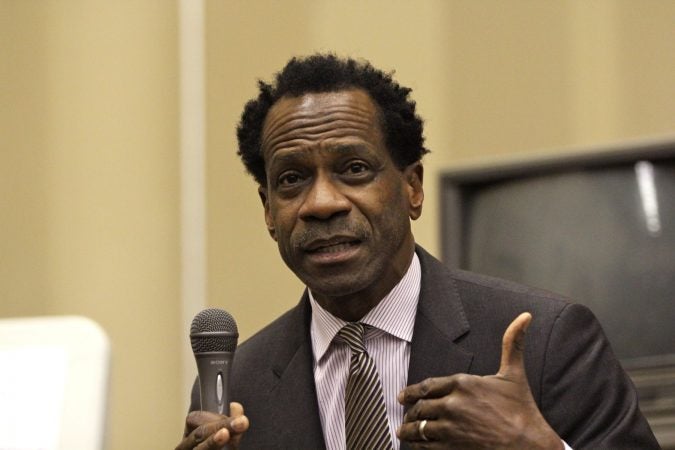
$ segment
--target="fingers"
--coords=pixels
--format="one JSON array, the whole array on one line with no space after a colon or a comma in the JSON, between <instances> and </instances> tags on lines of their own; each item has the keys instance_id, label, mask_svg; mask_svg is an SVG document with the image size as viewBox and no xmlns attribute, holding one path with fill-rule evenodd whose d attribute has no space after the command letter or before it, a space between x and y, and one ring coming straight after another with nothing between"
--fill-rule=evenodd
<instances>
[{"instance_id":1,"label":"fingers","mask_svg":"<svg viewBox=\"0 0 675 450\"><path fill-rule=\"evenodd\" d=\"M446 377L429 378L419 383L408 386L398 394L398 399L399 403L411 405L422 399L427 399L440 398L449 394L459 386L466 386L469 390L474 380L475 376L466 374L458 374Z\"/></svg>"},{"instance_id":2,"label":"fingers","mask_svg":"<svg viewBox=\"0 0 675 450\"><path fill-rule=\"evenodd\" d=\"M239 403L235 402L230 402L230 413L233 419L230 424L232 430L229 442L232 444L232 448L238 446L243 435L248 429L250 425L249 420L244 414L243 406Z\"/></svg>"},{"instance_id":3,"label":"fingers","mask_svg":"<svg viewBox=\"0 0 675 450\"><path fill-rule=\"evenodd\" d=\"M194 450L221 450L225 444L230 441L230 436L229 432L227 428L222 428L210 436L203 442L194 447Z\"/></svg>"},{"instance_id":4,"label":"fingers","mask_svg":"<svg viewBox=\"0 0 675 450\"><path fill-rule=\"evenodd\" d=\"M526 312L519 315L507 328L503 336L501 362L497 376L506 379L518 379L525 377L524 360L523 355L526 331L532 319L531 314ZM465 374L457 374L447 377L429 378L417 384L409 386L399 393L398 398L399 403L410 405L421 399L439 398L448 395L460 386L470 389L476 377Z\"/></svg>"},{"instance_id":5,"label":"fingers","mask_svg":"<svg viewBox=\"0 0 675 450\"><path fill-rule=\"evenodd\" d=\"M232 443L237 444L241 438L241 436L249 427L249 423L248 419L244 414L243 408L241 404L233 402L230 406L232 417L228 417L204 411L194 411L187 415L186 422L186 429L184 437L175 450L220 450L227 443Z\"/></svg>"},{"instance_id":6,"label":"fingers","mask_svg":"<svg viewBox=\"0 0 675 450\"><path fill-rule=\"evenodd\" d=\"M240 403L236 402L231 402L230 405L230 416L233 418L241 416L243 416L244 412L243 406Z\"/></svg>"},{"instance_id":7,"label":"fingers","mask_svg":"<svg viewBox=\"0 0 675 450\"><path fill-rule=\"evenodd\" d=\"M184 436L187 436L200 426L208 423L221 421L227 418L225 416L214 413L206 411L194 411L190 412L186 418L185 425L185 431Z\"/></svg>"},{"instance_id":8,"label":"fingers","mask_svg":"<svg viewBox=\"0 0 675 450\"><path fill-rule=\"evenodd\" d=\"M524 359L523 355L525 344L525 339L526 331L532 319L531 313L526 312L519 315L508 327L503 335L502 346L501 364L497 376L507 379L514 380L520 379L525 377Z\"/></svg>"},{"instance_id":9,"label":"fingers","mask_svg":"<svg viewBox=\"0 0 675 450\"><path fill-rule=\"evenodd\" d=\"M407 410L402 421L405 423L414 423L425 419L429 420L446 419L452 419L462 412L462 405L457 403L459 400L453 396L447 396L437 399L423 399L419 400Z\"/></svg>"},{"instance_id":10,"label":"fingers","mask_svg":"<svg viewBox=\"0 0 675 450\"><path fill-rule=\"evenodd\" d=\"M229 440L229 430L226 428L230 421L229 418L215 414L201 411L189 413L186 420L186 435L176 448L176 450L208 449L210 448L217 449L221 447Z\"/></svg>"},{"instance_id":11,"label":"fingers","mask_svg":"<svg viewBox=\"0 0 675 450\"><path fill-rule=\"evenodd\" d=\"M416 448L436 448L442 442L437 442L439 434L437 428L438 424L434 421L428 420L426 422L416 421L402 424L396 431L396 435L398 439L411 443ZM422 425L424 425L423 430L423 436L421 432ZM437 448L444 448L442 446Z\"/></svg>"}]
</instances>

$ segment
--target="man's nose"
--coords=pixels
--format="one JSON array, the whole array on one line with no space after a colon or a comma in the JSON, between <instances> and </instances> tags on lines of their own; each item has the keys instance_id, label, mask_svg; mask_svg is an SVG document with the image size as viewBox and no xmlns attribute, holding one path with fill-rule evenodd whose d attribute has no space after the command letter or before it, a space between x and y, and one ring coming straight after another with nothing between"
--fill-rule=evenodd
<instances>
[{"instance_id":1,"label":"man's nose","mask_svg":"<svg viewBox=\"0 0 675 450\"><path fill-rule=\"evenodd\" d=\"M316 177L300 208L299 213L300 217L305 220L310 220L314 219L325 220L330 218L335 215L348 213L351 208L351 203L347 197L341 192L339 187L336 183L329 175L319 174Z\"/></svg>"}]
</instances>

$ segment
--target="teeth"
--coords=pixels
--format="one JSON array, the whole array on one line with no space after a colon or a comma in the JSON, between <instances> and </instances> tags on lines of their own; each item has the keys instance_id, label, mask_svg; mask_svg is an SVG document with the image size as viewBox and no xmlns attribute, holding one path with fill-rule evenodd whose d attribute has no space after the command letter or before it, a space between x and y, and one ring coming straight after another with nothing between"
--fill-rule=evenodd
<instances>
[{"instance_id":1,"label":"teeth","mask_svg":"<svg viewBox=\"0 0 675 450\"><path fill-rule=\"evenodd\" d=\"M350 243L338 243L336 244L328 245L323 247L317 248L315 251L318 253L336 253L345 250L349 248L354 244Z\"/></svg>"}]
</instances>

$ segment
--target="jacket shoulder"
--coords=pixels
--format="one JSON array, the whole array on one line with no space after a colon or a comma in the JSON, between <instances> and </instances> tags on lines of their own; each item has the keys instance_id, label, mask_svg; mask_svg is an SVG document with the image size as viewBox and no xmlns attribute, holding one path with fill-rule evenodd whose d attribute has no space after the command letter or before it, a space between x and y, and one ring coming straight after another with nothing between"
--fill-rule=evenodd
<instances>
[{"instance_id":1,"label":"jacket shoulder","mask_svg":"<svg viewBox=\"0 0 675 450\"><path fill-rule=\"evenodd\" d=\"M309 309L304 296L299 304L289 310L257 332L238 346L235 355L234 369L254 370L263 366L269 366L270 357L285 348L296 346L304 339L303 330L309 327Z\"/></svg>"}]
</instances>

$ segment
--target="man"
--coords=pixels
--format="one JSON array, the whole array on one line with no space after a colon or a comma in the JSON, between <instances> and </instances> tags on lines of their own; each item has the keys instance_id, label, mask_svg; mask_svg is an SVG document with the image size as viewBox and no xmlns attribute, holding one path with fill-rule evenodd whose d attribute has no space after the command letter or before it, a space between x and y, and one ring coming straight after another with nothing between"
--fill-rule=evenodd
<instances>
[{"instance_id":1,"label":"man","mask_svg":"<svg viewBox=\"0 0 675 450\"><path fill-rule=\"evenodd\" d=\"M238 131L240 156L259 186L267 227L288 267L308 286L299 304L239 347L232 369L232 418L201 412L188 414L184 438L176 449L216 449L225 444L242 448L342 449L347 448L565 448L659 448L638 407L635 390L616 360L594 316L583 306L569 304L549 293L473 274L449 270L415 243L409 223L421 215L423 200L423 126L407 90L368 64L327 55L316 55L303 59L292 59L270 86L261 82L259 97L246 105ZM355 394L361 373L373 390L367 401ZM199 408L198 395L193 394L192 411Z\"/></svg>"}]
</instances>

